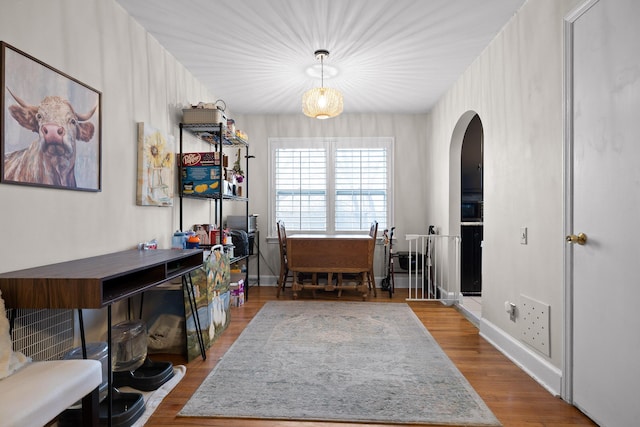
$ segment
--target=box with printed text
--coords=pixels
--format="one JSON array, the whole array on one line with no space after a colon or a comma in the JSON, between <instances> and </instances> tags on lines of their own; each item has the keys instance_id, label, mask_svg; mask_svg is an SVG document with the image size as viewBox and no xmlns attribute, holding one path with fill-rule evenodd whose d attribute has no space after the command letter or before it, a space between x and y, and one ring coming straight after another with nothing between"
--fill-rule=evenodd
<instances>
[{"instance_id":1,"label":"box with printed text","mask_svg":"<svg viewBox=\"0 0 640 427\"><path fill-rule=\"evenodd\" d=\"M208 166L220 166L220 152L213 151L211 152L197 152L183 153L181 159L183 167Z\"/></svg>"}]
</instances>

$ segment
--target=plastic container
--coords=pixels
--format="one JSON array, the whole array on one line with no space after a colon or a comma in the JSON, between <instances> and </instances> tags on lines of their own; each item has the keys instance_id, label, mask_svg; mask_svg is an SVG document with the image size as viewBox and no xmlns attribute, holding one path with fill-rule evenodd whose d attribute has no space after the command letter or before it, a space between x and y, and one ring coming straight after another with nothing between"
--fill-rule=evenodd
<instances>
[{"instance_id":1,"label":"plastic container","mask_svg":"<svg viewBox=\"0 0 640 427\"><path fill-rule=\"evenodd\" d=\"M176 231L173 236L172 239L172 249L184 249L186 246L186 235L185 233L180 231Z\"/></svg>"},{"instance_id":2,"label":"plastic container","mask_svg":"<svg viewBox=\"0 0 640 427\"><path fill-rule=\"evenodd\" d=\"M200 243L200 239L197 235L193 234L194 235L189 235L186 242L186 248L189 249L199 248Z\"/></svg>"},{"instance_id":3,"label":"plastic container","mask_svg":"<svg viewBox=\"0 0 640 427\"><path fill-rule=\"evenodd\" d=\"M210 228L210 243L211 245L215 245L218 244L218 229L217 229L212 225Z\"/></svg>"},{"instance_id":4,"label":"plastic container","mask_svg":"<svg viewBox=\"0 0 640 427\"><path fill-rule=\"evenodd\" d=\"M121 371L133 371L143 364L147 356L147 337L145 324L142 321L136 320L120 322L112 327L112 369L114 372Z\"/></svg>"},{"instance_id":5,"label":"plastic container","mask_svg":"<svg viewBox=\"0 0 640 427\"><path fill-rule=\"evenodd\" d=\"M95 342L86 344L87 355L87 359L98 360L102 365L102 382L99 387L99 401L103 401L108 394L108 347L106 342ZM84 359L81 346L73 349L64 355L63 359L68 360ZM81 404L80 400L76 404L77 405Z\"/></svg>"}]
</instances>

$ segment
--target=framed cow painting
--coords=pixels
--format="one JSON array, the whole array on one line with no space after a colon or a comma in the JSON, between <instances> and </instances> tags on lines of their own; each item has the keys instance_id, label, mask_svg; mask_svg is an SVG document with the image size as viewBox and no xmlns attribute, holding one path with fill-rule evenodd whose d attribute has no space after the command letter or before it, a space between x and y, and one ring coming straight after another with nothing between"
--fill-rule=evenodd
<instances>
[{"instance_id":1,"label":"framed cow painting","mask_svg":"<svg viewBox=\"0 0 640 427\"><path fill-rule=\"evenodd\" d=\"M0 115L0 149L2 158L0 162L0 181L6 183L85 191L101 191L101 93L64 73L5 43L0 41L1 54L0 61L1 74Z\"/></svg>"}]
</instances>

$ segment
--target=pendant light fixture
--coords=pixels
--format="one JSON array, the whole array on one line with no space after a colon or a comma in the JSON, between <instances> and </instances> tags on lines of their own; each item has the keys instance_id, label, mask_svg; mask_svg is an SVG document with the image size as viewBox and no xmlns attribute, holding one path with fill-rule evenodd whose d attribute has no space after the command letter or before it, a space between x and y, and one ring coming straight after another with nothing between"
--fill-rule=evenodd
<instances>
[{"instance_id":1,"label":"pendant light fixture","mask_svg":"<svg viewBox=\"0 0 640 427\"><path fill-rule=\"evenodd\" d=\"M343 96L338 90L324 87L324 59L329 56L329 51L325 50L316 50L315 57L321 61L321 87L311 89L304 93L302 103L303 113L307 116L319 119L325 119L335 117L342 113L343 109Z\"/></svg>"}]
</instances>

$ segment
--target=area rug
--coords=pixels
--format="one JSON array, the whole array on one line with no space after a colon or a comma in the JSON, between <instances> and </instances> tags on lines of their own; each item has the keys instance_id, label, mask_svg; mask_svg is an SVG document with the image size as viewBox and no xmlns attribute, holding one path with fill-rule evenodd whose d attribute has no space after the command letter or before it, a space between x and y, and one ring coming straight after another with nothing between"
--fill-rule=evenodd
<instances>
[{"instance_id":1,"label":"area rug","mask_svg":"<svg viewBox=\"0 0 640 427\"><path fill-rule=\"evenodd\" d=\"M304 301L269 301L252 320L180 412L182 417L215 417L329 421L441 424L456 425L500 425L498 420L446 355L407 304L394 303Z\"/></svg>"}]
</instances>

